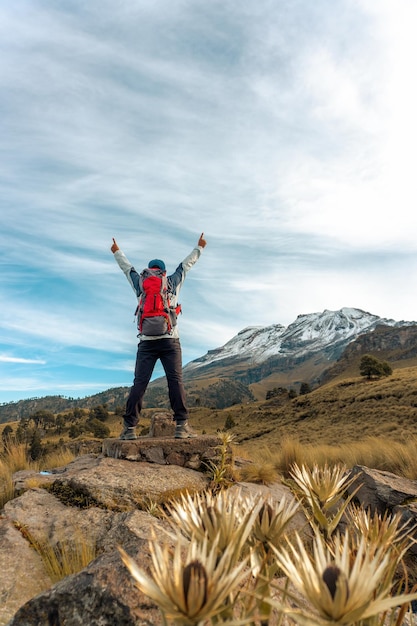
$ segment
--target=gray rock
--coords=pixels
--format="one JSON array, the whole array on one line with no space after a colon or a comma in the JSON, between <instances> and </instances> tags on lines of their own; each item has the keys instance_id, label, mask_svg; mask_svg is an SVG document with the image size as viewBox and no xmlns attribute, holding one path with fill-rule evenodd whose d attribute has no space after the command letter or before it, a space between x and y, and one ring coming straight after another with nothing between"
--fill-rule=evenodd
<instances>
[{"instance_id":1,"label":"gray rock","mask_svg":"<svg viewBox=\"0 0 417 626\"><path fill-rule=\"evenodd\" d=\"M160 412L153 415L152 414L149 435L149 437L157 437L155 438L164 437L173 438L175 431L175 422L171 414L164 412Z\"/></svg>"},{"instance_id":2,"label":"gray rock","mask_svg":"<svg viewBox=\"0 0 417 626\"><path fill-rule=\"evenodd\" d=\"M8 521L10 526L17 528L24 528L25 534L29 535L39 542L46 541L52 546L56 546L64 539L70 537L80 537L95 545L98 553L113 550L115 545L124 545L136 536L143 536L146 529L145 536L149 536L149 529L158 525L155 518L144 511L116 512L96 507L81 509L64 505L53 495L42 489L34 489L26 492L19 497L5 504L4 511L5 517L4 522Z\"/></svg>"},{"instance_id":3,"label":"gray rock","mask_svg":"<svg viewBox=\"0 0 417 626\"><path fill-rule=\"evenodd\" d=\"M411 535L416 543L408 551L414 558L417 554L417 531L415 527L417 523L417 481L398 476L390 472L371 469L364 466L356 466L351 470L351 475L357 475L357 480L349 489L350 494L359 483L361 486L355 497L363 508L369 509L371 513L383 514L401 514L401 523L407 526Z\"/></svg>"},{"instance_id":4,"label":"gray rock","mask_svg":"<svg viewBox=\"0 0 417 626\"><path fill-rule=\"evenodd\" d=\"M21 607L10 621L8 626L88 626L141 626L158 625L162 623L160 612L153 602L136 588L130 573L124 565L117 549L101 556L79 573L65 578L47 591L35 597ZM124 548L143 567L147 567L150 561L148 542L143 539L138 539Z\"/></svg>"},{"instance_id":5,"label":"gray rock","mask_svg":"<svg viewBox=\"0 0 417 626\"><path fill-rule=\"evenodd\" d=\"M51 586L51 581L46 573L41 559L37 552L31 548L20 532L10 523L8 519L2 516L0 522L0 625L4 625L11 619L20 606L36 595L47 589ZM24 575L21 574L24 566Z\"/></svg>"},{"instance_id":6,"label":"gray rock","mask_svg":"<svg viewBox=\"0 0 417 626\"><path fill-rule=\"evenodd\" d=\"M89 457L83 462L74 462L54 473L49 478L49 490L62 501L72 506L85 507L95 506L111 510L129 510L135 508L143 508L143 504L148 501L163 502L173 495L185 490L192 491L204 490L208 484L208 477L199 472L177 466L161 466L148 462L136 463L122 459L95 457Z\"/></svg>"},{"instance_id":7,"label":"gray rock","mask_svg":"<svg viewBox=\"0 0 417 626\"><path fill-rule=\"evenodd\" d=\"M140 437L134 440L107 439L103 441L102 452L105 457L139 462L144 461L160 464L174 465L204 471L209 462L215 462L219 457L219 447L222 443L219 437L211 435L203 435L196 438L188 439L177 439L166 437ZM229 454L231 459L231 450Z\"/></svg>"},{"instance_id":8,"label":"gray rock","mask_svg":"<svg viewBox=\"0 0 417 626\"><path fill-rule=\"evenodd\" d=\"M365 509L369 509L372 513L376 512L382 514L386 511L393 512L396 507L417 499L417 481L410 480L396 475L390 472L371 469L364 466L355 466L351 471L351 476L357 476L357 480L349 487L348 492L351 493L361 484L360 488L355 497Z\"/></svg>"},{"instance_id":9,"label":"gray rock","mask_svg":"<svg viewBox=\"0 0 417 626\"><path fill-rule=\"evenodd\" d=\"M58 476L53 484L55 493L64 495L68 492L70 499L72 494L81 499L111 510L128 510L134 508L142 508L144 503L150 500L157 502L163 502L178 493L186 490L192 492L206 489L208 484L208 478L200 472L177 466L163 466L147 462L135 463L126 460L110 458L99 458L96 466L74 474Z\"/></svg>"}]
</instances>

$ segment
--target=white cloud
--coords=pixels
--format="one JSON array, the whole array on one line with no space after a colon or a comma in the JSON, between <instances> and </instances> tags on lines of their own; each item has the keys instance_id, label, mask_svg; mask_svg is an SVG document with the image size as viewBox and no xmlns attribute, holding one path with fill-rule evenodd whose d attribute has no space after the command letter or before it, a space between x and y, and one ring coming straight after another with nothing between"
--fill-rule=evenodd
<instances>
[{"instance_id":1,"label":"white cloud","mask_svg":"<svg viewBox=\"0 0 417 626\"><path fill-rule=\"evenodd\" d=\"M45 365L47 361L40 359L35 359L15 357L0 354L0 362L6 363L27 364L34 364Z\"/></svg>"}]
</instances>

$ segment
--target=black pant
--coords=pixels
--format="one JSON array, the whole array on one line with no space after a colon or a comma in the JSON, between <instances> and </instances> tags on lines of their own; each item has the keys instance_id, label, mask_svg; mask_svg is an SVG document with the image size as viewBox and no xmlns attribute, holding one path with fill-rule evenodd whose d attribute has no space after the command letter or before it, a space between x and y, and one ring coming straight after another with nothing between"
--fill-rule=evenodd
<instances>
[{"instance_id":1,"label":"black pant","mask_svg":"<svg viewBox=\"0 0 417 626\"><path fill-rule=\"evenodd\" d=\"M186 406L185 393L182 378L182 353L179 339L173 338L165 338L153 340L141 340L138 346L134 379L126 404L126 410L124 418L125 424L130 427L136 426L139 420L139 415L142 408L143 397L155 366L156 362L160 359L166 375L168 385L170 405L174 413L173 419L180 423L188 419L188 414Z\"/></svg>"}]
</instances>

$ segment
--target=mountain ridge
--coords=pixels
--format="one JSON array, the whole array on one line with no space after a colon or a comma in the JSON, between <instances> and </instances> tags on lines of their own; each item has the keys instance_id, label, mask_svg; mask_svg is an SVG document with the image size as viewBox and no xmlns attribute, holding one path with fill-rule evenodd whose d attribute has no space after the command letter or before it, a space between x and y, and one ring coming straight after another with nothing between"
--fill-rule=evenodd
<instances>
[{"instance_id":1,"label":"mountain ridge","mask_svg":"<svg viewBox=\"0 0 417 626\"><path fill-rule=\"evenodd\" d=\"M295 368L312 357L316 363L315 371L308 382L317 384L319 380L319 370L327 369L331 363L339 358L348 344L362 334L373 332L378 325L393 327L414 326L417 322L405 321L398 321L381 317L356 308L345 307L336 311L325 310L319 313L301 314L287 327L280 324L275 324L265 327L254 326L245 328L223 346L207 352L207 354L192 361L184 367L184 379L189 381L202 376L219 376L219 370L234 370L234 375L239 380L250 384L268 376L273 370L280 369L286 370Z\"/></svg>"}]
</instances>

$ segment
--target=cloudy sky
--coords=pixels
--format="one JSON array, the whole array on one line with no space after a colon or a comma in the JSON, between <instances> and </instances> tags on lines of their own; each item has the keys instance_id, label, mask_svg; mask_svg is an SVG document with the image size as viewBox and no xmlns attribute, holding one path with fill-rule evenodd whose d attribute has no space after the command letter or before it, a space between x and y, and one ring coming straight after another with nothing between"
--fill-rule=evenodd
<instances>
[{"instance_id":1,"label":"cloudy sky","mask_svg":"<svg viewBox=\"0 0 417 626\"><path fill-rule=\"evenodd\" d=\"M0 402L53 394L80 398L115 386L131 384L137 341L133 320L135 297L109 250L113 236L138 270L154 257L164 258L170 272L191 251L203 230L208 243L203 255L188 275L181 294L184 314L180 326L185 363L223 344L246 326L293 323L298 314L355 307L395 320L416 320L417 238L415 153L417 140L415 71L417 4L412 0L91 0L0 0L0 235L1 239L0 320Z\"/></svg>"}]
</instances>

